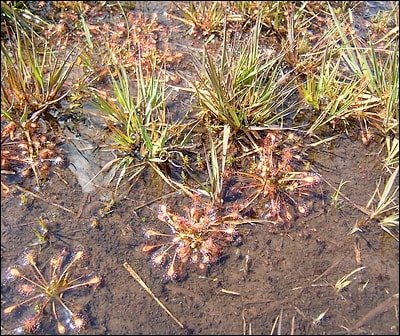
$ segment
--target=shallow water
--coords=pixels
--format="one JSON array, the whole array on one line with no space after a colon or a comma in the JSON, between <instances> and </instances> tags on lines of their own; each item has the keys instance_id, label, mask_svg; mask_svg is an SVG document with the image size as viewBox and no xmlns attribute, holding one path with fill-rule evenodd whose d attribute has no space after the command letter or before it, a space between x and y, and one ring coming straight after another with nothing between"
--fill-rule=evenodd
<instances>
[{"instance_id":1,"label":"shallow water","mask_svg":"<svg viewBox=\"0 0 400 336\"><path fill-rule=\"evenodd\" d=\"M104 283L94 293L84 297L87 312L90 317L90 326L82 334L210 334L233 334L250 333L265 334L271 330L274 320L282 313L281 333L289 333L293 324L296 334L344 333L342 325L349 328L372 309L398 291L398 245L383 235L382 230L374 226L366 227L361 234L348 235L361 214L348 204L342 204L338 209L329 205L331 191L321 186L321 194L327 196L314 204L314 210L309 216L298 218L286 233L272 234L262 225L244 225L239 228L244 244L228 248L224 260L211 268L209 274L199 274L195 271L191 272L186 280L178 283L165 281L165 270L153 268L148 257L141 250L144 240L144 232L147 227L156 228L154 223L158 209L156 203L134 212L134 208L162 195L145 177L143 184L138 186L105 217L100 216L102 188L91 194L79 218L34 199L22 207L18 196L2 202L2 273L15 262L34 237L27 228L41 216L50 222L49 228L64 237L64 242L55 236L52 246L46 247L41 254L49 256L66 246L72 248L79 245L84 247L86 255L84 266L103 277ZM344 136L331 151L314 155L325 179L336 185L343 179L351 181L343 189L344 194L361 204L365 204L374 188L379 171L376 166L378 162L361 143ZM68 188L56 175L46 185L46 197L77 213L84 194L70 170L62 170L62 176L68 183ZM368 333L398 333L393 307L375 318L362 329ZM122 266L127 261L157 296L187 328L182 330L147 294ZM353 278L351 285L338 295L333 288L337 280L359 266L367 266ZM2 293L3 303L12 300L15 294L11 284L5 282ZM182 196L168 199L167 204L181 208L185 201ZM5 330L10 330L15 321L3 318ZM360 247L360 264L356 262L354 244ZM95 229L90 226L92 216L97 216L99 223ZM317 324L313 320L326 311L324 318ZM235 292L241 295L227 293L222 290Z\"/></svg>"},{"instance_id":2,"label":"shallow water","mask_svg":"<svg viewBox=\"0 0 400 336\"><path fill-rule=\"evenodd\" d=\"M4 315L3 308L21 297L7 275L8 268L17 263L35 237L30 227L37 227L38 217L45 219L51 232L51 244L43 248L39 258L39 268L43 269L51 257L66 247L72 250L83 246L85 257L77 271L102 276L102 284L94 291L85 291L83 296L72 296L77 307L83 307L89 323L83 334L268 334L272 329L279 334L345 334L346 330L358 334L399 334L397 297L399 284L398 243L387 235L373 222L353 234L349 234L357 221L361 221L365 216L355 205L344 200L334 206L331 198L333 191L326 183L319 184L310 215L296 217L288 229L273 234L266 224L244 224L239 227L242 243L228 248L220 261L206 272L189 271L188 277L179 282L167 281L164 269L153 267L149 256L142 252L145 230L163 227L157 219L160 204L167 204L179 212L192 202L181 194L174 193L154 174L146 172L131 189L121 188L117 201L110 213L104 214L113 190L107 187L107 177L93 178L111 157L111 153L93 150L101 141L101 123L93 116L88 118L88 123L75 126L80 136L66 132L66 142L63 148L68 156L69 167L56 167L54 173L38 192L42 199L30 197L22 204L20 192L2 200L1 207L2 333L7 334L14 330L22 316L11 317ZM380 144L373 141L368 147L362 144L358 133L349 132L327 145L310 150L308 154L315 171L336 188L341 181L349 181L342 189L343 194L359 206L365 206L373 193L382 171L381 160L379 154ZM145 291L122 265L126 262L135 270L154 294L185 327L180 327ZM168 9L169 2L141 2L137 9L150 13L156 11L161 14ZM364 268L350 277L351 283L339 294L334 288L338 280L363 265ZM47 325L39 333L52 334L55 330L55 325ZM23 188L35 190L35 180L24 181ZM177 98L176 107L183 107L190 102ZM176 45L189 45L190 37L177 41ZM183 71L190 71L190 61L185 59L182 64L189 64ZM53 204L59 204L71 212L57 208ZM381 8L374 3L371 8Z\"/></svg>"}]
</instances>

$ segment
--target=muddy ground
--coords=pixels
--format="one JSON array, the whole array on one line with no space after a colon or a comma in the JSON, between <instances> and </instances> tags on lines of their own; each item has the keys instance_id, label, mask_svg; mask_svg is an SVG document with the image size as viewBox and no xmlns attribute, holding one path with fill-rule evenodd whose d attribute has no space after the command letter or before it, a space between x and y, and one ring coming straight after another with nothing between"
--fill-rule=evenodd
<instances>
[{"instance_id":1,"label":"muddy ground","mask_svg":"<svg viewBox=\"0 0 400 336\"><path fill-rule=\"evenodd\" d=\"M285 232L273 233L263 224L243 224L239 229L243 242L228 248L219 262L204 273L190 271L187 277L180 282L166 281L165 270L153 266L148 255L142 252L145 229L158 227L157 216L160 203L164 203L178 210L189 203L182 194L169 194L173 191L149 172L128 193L126 189L109 214L100 215L111 192L101 182L100 178L94 181L93 190L83 189L82 175L93 176L110 156L93 151L103 125L94 117L86 116L74 129L79 131L79 137L63 128L66 134L63 149L68 158L65 166L55 167L48 181L38 190L34 178L25 180L19 186L40 196L27 195L27 200L21 201L21 191L17 191L1 201L1 233L2 307L15 300L17 295L12 282L5 277L8 268L17 262L35 238L30 228L40 216L47 221L52 235L52 244L44 248L39 257L41 266L64 247L72 249L82 245L86 256L80 269L100 275L104 281L95 291L76 299L89 318L88 326L81 334L269 334L273 328L275 334L399 334L398 308L399 266L398 242L390 237L377 225L371 223L358 232L349 234L356 222L366 217L352 203L342 199L336 206L332 203L333 190L325 183L317 186L318 195L308 216L299 216ZM373 193L382 171L379 140L375 139L367 146L362 144L358 132L340 136L328 145L318 147L309 154L314 170L333 186L338 187L341 180L349 181L341 190L356 205L365 206ZM144 290L122 265L128 262L152 291L184 326L180 327ZM156 10L160 13L169 8L168 2L159 2L159 6L142 4L135 9L149 14ZM2 334L9 334L18 324L18 318L5 317L2 310ZM334 288L339 279L362 266L366 267L350 277L351 283L339 293ZM197 45L199 41L190 41L191 37L180 37L178 45L186 43ZM183 95L176 105L182 107L190 103ZM54 326L49 326L39 333L52 334ZM66 211L53 204L57 204L73 212ZM168 197L152 202L164 195ZM80 153L73 148L81 148Z\"/></svg>"}]
</instances>

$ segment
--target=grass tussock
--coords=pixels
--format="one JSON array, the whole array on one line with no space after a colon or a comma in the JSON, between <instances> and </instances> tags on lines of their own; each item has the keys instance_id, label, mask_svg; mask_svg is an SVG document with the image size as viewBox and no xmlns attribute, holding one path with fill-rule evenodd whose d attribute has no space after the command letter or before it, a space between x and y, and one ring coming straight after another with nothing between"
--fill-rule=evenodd
<instances>
[{"instance_id":1,"label":"grass tussock","mask_svg":"<svg viewBox=\"0 0 400 336\"><path fill-rule=\"evenodd\" d=\"M2 59L1 64L2 73L1 94L1 100L2 116L11 121L21 126L28 121L32 122L35 121L48 111L50 107L55 105L70 94L71 88L66 88L66 82L73 68L78 56L74 47L67 54L60 49L55 50L50 46L45 43L43 48L39 45L34 38L20 33L19 29L16 29L12 38L14 43L1 42Z\"/></svg>"},{"instance_id":2,"label":"grass tussock","mask_svg":"<svg viewBox=\"0 0 400 336\"><path fill-rule=\"evenodd\" d=\"M204 61L196 63L197 81L192 83L192 91L196 94L200 109L199 116L205 124L222 125L229 125L233 132L251 130L255 128L266 128L270 125L280 122L284 116L290 113L290 109L284 104L294 89L287 85L288 75L282 71L282 55L273 56L273 52L260 48L260 36L261 26L259 22L254 27L246 43L229 45L225 36L222 47L217 59L213 58L205 48Z\"/></svg>"},{"instance_id":3,"label":"grass tussock","mask_svg":"<svg viewBox=\"0 0 400 336\"><path fill-rule=\"evenodd\" d=\"M185 125L181 123L172 123L167 116L165 81L161 77L161 73L157 75L154 71L145 75L140 65L136 69L136 91L134 95L126 70L122 67L117 71L117 75L112 77L113 98L108 99L94 91L94 104L102 113L112 134L112 146L118 153L118 157L105 166L102 170L114 167L113 179L119 171L117 182L117 188L124 177L129 181L133 181L146 167L150 167L171 186L175 186L172 180L164 174L169 165L174 165L176 160L182 156L181 151L185 145L186 138L185 133Z\"/></svg>"},{"instance_id":4,"label":"grass tussock","mask_svg":"<svg viewBox=\"0 0 400 336\"><path fill-rule=\"evenodd\" d=\"M306 76L303 84L299 86L299 92L305 100L314 110L316 115L309 128L308 133L313 134L323 127L329 126L334 129L339 123L345 130L350 126L355 125L359 127L363 144L369 144L375 130L384 135L388 134L392 136L396 135L398 124L398 91L399 87L398 76L398 39L393 41L393 45L382 47L378 42L370 39L366 42L356 35L351 18L351 9L347 16L342 15L340 20L334 10L329 6L332 23L330 36L332 48L325 51L319 67L313 71L306 72Z\"/></svg>"}]
</instances>

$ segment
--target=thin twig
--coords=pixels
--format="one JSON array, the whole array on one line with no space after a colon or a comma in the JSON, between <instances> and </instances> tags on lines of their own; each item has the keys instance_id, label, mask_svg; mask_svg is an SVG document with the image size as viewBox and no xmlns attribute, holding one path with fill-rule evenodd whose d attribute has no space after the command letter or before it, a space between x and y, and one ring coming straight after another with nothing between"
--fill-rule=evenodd
<instances>
[{"instance_id":1,"label":"thin twig","mask_svg":"<svg viewBox=\"0 0 400 336\"><path fill-rule=\"evenodd\" d=\"M41 196L30 191L17 185L14 186L20 191L28 194L33 197L51 205L59 208L65 211L75 215L74 211L73 211L58 204L52 202L46 199Z\"/></svg>"},{"instance_id":2,"label":"thin twig","mask_svg":"<svg viewBox=\"0 0 400 336\"><path fill-rule=\"evenodd\" d=\"M242 309L242 313L243 329L243 335L246 335L247 327L247 322L245 316L246 309Z\"/></svg>"},{"instance_id":3,"label":"thin twig","mask_svg":"<svg viewBox=\"0 0 400 336\"><path fill-rule=\"evenodd\" d=\"M124 262L123 266L130 274L142 287L166 312L182 329L184 329L184 325L175 317L173 315L159 299L154 295L150 289L140 277L132 268L127 262Z\"/></svg>"},{"instance_id":4,"label":"thin twig","mask_svg":"<svg viewBox=\"0 0 400 336\"><path fill-rule=\"evenodd\" d=\"M275 328L279 319L279 314L275 319L271 330L270 335L273 335L275 330Z\"/></svg>"}]
</instances>

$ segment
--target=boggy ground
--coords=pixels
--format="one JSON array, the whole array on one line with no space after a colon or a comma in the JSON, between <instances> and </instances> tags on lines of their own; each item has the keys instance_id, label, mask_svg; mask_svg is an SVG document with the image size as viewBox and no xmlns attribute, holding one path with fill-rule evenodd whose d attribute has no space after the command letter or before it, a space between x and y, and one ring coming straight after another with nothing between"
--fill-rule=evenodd
<instances>
[{"instance_id":1,"label":"boggy ground","mask_svg":"<svg viewBox=\"0 0 400 336\"><path fill-rule=\"evenodd\" d=\"M167 192L146 180L127 196L126 200L117 205L113 212L101 218L96 228L91 227L90 216L102 207L98 191L92 194L83 208L80 218L37 199L28 197L27 205L22 205L19 195L2 201L2 271L16 261L35 236L27 228L40 217L49 221L49 230L63 236L65 242L54 236L52 245L43 250L42 255L50 256L65 246L73 248L79 245L84 247L86 254L85 266L103 278L103 285L85 299L88 303L86 310L90 317L90 326L82 334L262 334L269 333L277 317L281 316L280 334L344 334L347 329L356 334L398 334L398 323L395 308L396 300L391 299L398 289L398 246L377 227L367 227L361 234L348 235L361 213L345 201L337 209L329 204L331 191L321 186L322 199L314 204L314 210L308 217L300 217L286 233L272 234L262 225L244 225L240 227L243 243L227 249L225 257L206 274L191 272L183 282L165 281L165 270L154 268L142 250L145 229L153 227L158 209L156 204L134 211L135 208ZM353 139L343 136L329 152L315 156L325 178L335 185L342 179L352 181L342 190L349 198L361 204L366 203L375 186L376 177L379 173L376 157L370 155L371 151ZM63 206L78 214L85 197L73 174L68 169L59 172L65 181L55 175L47 182L45 199ZM182 330L139 285L122 266L127 261L157 296L186 327ZM360 266L367 266L351 278L351 284L339 294L335 292L334 284L341 278ZM165 200L168 205L181 209L185 201L182 196ZM13 298L9 287L1 293L3 304ZM11 331L15 322L7 318L3 324L3 332Z\"/></svg>"},{"instance_id":2,"label":"boggy ground","mask_svg":"<svg viewBox=\"0 0 400 336\"><path fill-rule=\"evenodd\" d=\"M92 121L75 126L80 135L79 139L68 133L63 148L68 158L66 167L56 167L47 182L37 192L34 179L27 179L21 185L22 189L34 191L35 196L19 191L2 200L1 233L2 307L13 301L18 294L6 275L8 267L16 263L35 238L29 226L35 226L40 216L48 223L52 244L43 248L39 259L42 265L65 246L72 249L82 245L86 255L82 267L103 277L102 285L89 294L77 299L88 317L88 326L81 334L266 334L272 331L277 334L398 334L398 290L399 284L398 261L398 243L372 222L353 234L349 234L356 223L364 218L364 214L354 205L365 206L373 193L382 170L379 144L374 141L367 146L362 144L357 133L342 136L309 154L313 168L328 182L337 188L341 181L351 181L343 186L342 192L350 201L341 198L338 205L332 202L333 190L324 182L317 187L317 198L309 215L296 218L286 230L273 234L265 224L244 224L239 227L241 241L228 248L219 262L206 272L189 271L188 276L181 281L168 281L165 276L165 270L152 266L149 256L142 252L145 229L161 227L157 217L160 203L179 211L192 202L181 194L173 193L156 175L146 174L130 191L122 190L121 197L108 214L103 214L111 192L98 180L92 192L83 192L83 175L93 176L106 158L100 158L101 153L81 150L99 142L97 130L103 128L93 117L87 117ZM180 327L144 290L131 276L122 265L128 262L152 291L184 326ZM339 293L334 289L339 279L361 266L366 266L350 277L351 283ZM2 310L2 334L9 334L18 324L16 319L4 315ZM54 333L54 325L39 331L45 334ZM151 12L154 5L141 5L140 9ZM186 103L181 98L176 106L182 106ZM163 2L157 12L168 6ZM72 148L81 148L80 153Z\"/></svg>"}]
</instances>

